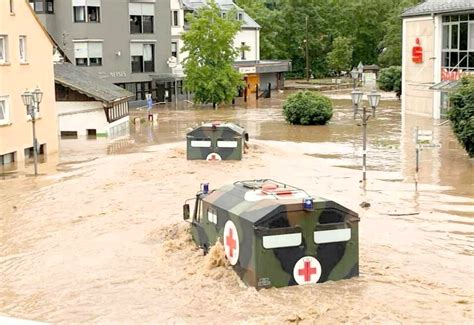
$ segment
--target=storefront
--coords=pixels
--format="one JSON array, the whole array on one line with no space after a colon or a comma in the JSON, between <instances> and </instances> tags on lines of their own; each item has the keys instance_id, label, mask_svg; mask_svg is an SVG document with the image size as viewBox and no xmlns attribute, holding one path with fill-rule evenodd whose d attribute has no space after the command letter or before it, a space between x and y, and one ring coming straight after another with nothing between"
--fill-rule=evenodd
<instances>
[{"instance_id":1,"label":"storefront","mask_svg":"<svg viewBox=\"0 0 474 325\"><path fill-rule=\"evenodd\" d=\"M444 0L429 0L407 10L402 14L403 22L402 97L402 111L405 113L431 117L435 119L444 118L449 107L449 93L456 89L459 80L463 75L474 74L474 2L464 0L455 0L448 3Z\"/></svg>"}]
</instances>

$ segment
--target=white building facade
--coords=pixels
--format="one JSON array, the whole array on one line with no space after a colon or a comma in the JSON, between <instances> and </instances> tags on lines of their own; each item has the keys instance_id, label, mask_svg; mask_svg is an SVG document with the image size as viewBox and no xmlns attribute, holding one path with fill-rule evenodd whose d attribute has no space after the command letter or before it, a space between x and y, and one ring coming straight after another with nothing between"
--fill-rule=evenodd
<instances>
[{"instance_id":1,"label":"white building facade","mask_svg":"<svg viewBox=\"0 0 474 325\"><path fill-rule=\"evenodd\" d=\"M217 0L216 2L221 9L224 15L231 9L235 9L237 13L237 19L243 22L241 29L237 34L234 40L234 44L235 48L240 48L243 46L249 47L248 51L241 51L235 59L236 62L249 61L260 61L259 38L259 34L260 26L247 14L230 0ZM206 5L206 0L170 0L171 16L171 55L177 58L178 65L181 66L182 61L187 57L187 53L181 53L181 50L184 45L181 36L185 32L188 27L185 18L186 14Z\"/></svg>"},{"instance_id":2,"label":"white building facade","mask_svg":"<svg viewBox=\"0 0 474 325\"><path fill-rule=\"evenodd\" d=\"M402 112L437 119L444 118L449 107L449 94L457 85L460 78L465 75L474 73L474 0L428 0L407 10L402 14L403 22L402 79Z\"/></svg>"},{"instance_id":3,"label":"white building facade","mask_svg":"<svg viewBox=\"0 0 474 325\"><path fill-rule=\"evenodd\" d=\"M243 76L243 78L247 85L247 90L251 92L255 92L259 90L282 89L284 85L284 72L291 70L291 63L286 60L260 60L260 25L248 15L244 10L239 7L231 0L215 0L222 12L222 15L226 15L231 10L235 10L237 19L241 21L242 25L234 40L234 47L239 50L234 62L234 66ZM171 56L177 58L177 66L173 71L179 78L184 79L183 62L188 54L182 51L183 45L182 35L187 29L186 15L207 4L207 0L169 0L171 11Z\"/></svg>"}]
</instances>

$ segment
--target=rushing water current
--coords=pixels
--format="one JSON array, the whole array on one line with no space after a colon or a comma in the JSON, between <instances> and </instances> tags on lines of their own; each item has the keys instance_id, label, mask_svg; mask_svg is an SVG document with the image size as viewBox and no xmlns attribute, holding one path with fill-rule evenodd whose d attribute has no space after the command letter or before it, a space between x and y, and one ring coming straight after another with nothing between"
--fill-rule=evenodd
<instances>
[{"instance_id":1,"label":"rushing water current","mask_svg":"<svg viewBox=\"0 0 474 325\"><path fill-rule=\"evenodd\" d=\"M361 120L354 120L350 100L334 100L334 116L327 126L293 126L286 123L280 111L285 94L277 94L274 98L246 104L239 101L234 107L194 108L187 104L158 106L152 110L160 115L155 123L131 124L128 136L113 142L102 139L62 139L60 153L39 166L41 176L32 178L30 165L2 171L0 180L0 315L57 323L211 323L234 322L265 323L300 322L305 323L470 323L474 316L474 218L473 163L455 140L449 125L421 117L401 116L399 101L383 101L368 125L368 183L361 186ZM358 212L360 216L360 277L337 282L257 291L242 284L229 266L216 266L215 256L203 256L189 239L186 223L181 220L182 203L194 195L202 181L209 181L212 187L251 178L272 178L297 186L317 195L332 199ZM186 160L184 139L188 130L204 121L230 121L242 125L250 133L250 147L243 160L214 163ZM421 150L418 184L415 188L415 160L414 129L432 129L438 148ZM131 119L145 117L145 110L131 112ZM369 208L359 207L362 201L371 203Z\"/></svg>"}]
</instances>

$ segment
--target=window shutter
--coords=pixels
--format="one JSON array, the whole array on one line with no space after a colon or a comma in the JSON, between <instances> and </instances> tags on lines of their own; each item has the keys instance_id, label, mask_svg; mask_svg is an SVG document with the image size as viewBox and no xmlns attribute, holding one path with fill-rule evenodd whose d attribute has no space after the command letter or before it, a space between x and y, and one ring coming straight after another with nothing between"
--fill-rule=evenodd
<instances>
[{"instance_id":1,"label":"window shutter","mask_svg":"<svg viewBox=\"0 0 474 325\"><path fill-rule=\"evenodd\" d=\"M142 4L138 3L129 3L129 14L132 15L142 15Z\"/></svg>"},{"instance_id":2,"label":"window shutter","mask_svg":"<svg viewBox=\"0 0 474 325\"><path fill-rule=\"evenodd\" d=\"M102 53L102 43L98 42L92 42L88 44L88 53L90 58L102 58L103 54Z\"/></svg>"},{"instance_id":3,"label":"window shutter","mask_svg":"<svg viewBox=\"0 0 474 325\"><path fill-rule=\"evenodd\" d=\"M74 52L75 58L87 58L88 56L88 50L87 43L74 43Z\"/></svg>"},{"instance_id":4,"label":"window shutter","mask_svg":"<svg viewBox=\"0 0 474 325\"><path fill-rule=\"evenodd\" d=\"M133 56L143 56L143 44L141 43L131 43L130 46L130 55Z\"/></svg>"},{"instance_id":5,"label":"window shutter","mask_svg":"<svg viewBox=\"0 0 474 325\"><path fill-rule=\"evenodd\" d=\"M101 5L101 0L87 0L87 6L91 6L100 7Z\"/></svg>"},{"instance_id":6,"label":"window shutter","mask_svg":"<svg viewBox=\"0 0 474 325\"><path fill-rule=\"evenodd\" d=\"M145 4L141 4L142 10L142 15L149 16L154 16L155 10L155 6L154 4L144 3Z\"/></svg>"},{"instance_id":7,"label":"window shutter","mask_svg":"<svg viewBox=\"0 0 474 325\"><path fill-rule=\"evenodd\" d=\"M73 0L73 6L86 6L86 0Z\"/></svg>"}]
</instances>

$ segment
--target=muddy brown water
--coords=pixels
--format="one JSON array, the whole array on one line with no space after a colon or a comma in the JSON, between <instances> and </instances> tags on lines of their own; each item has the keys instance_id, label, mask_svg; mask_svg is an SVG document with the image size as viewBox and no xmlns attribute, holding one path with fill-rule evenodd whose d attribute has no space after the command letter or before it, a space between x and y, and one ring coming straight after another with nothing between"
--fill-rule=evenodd
<instances>
[{"instance_id":1,"label":"muddy brown water","mask_svg":"<svg viewBox=\"0 0 474 325\"><path fill-rule=\"evenodd\" d=\"M435 126L432 121L411 117L401 122L399 103L383 102L377 119L369 122L369 180L365 187L360 185L360 129L351 118L349 101L335 101L335 116L329 125L322 127L299 127L287 125L282 119L279 98L259 102L260 108L178 109L159 107L159 123L130 129L130 137L111 144L103 140L64 140L59 157L48 157L48 162L40 165L41 177L30 177L31 166L6 173L0 181L0 314L55 323L218 323L227 322L272 323L294 322L311 323L471 323L473 318L474 286L474 232L472 214L474 203L472 184L473 165L455 141L448 126ZM304 188L311 193L332 199L360 213L360 278L315 285L256 291L243 285L228 266L219 266L194 247L181 220L181 207L184 200L193 196L201 181L209 181L212 187L242 179L273 178ZM212 163L185 160L184 136L187 128L207 120L222 120L238 122L247 128L251 137L251 147L243 161ZM435 137L442 143L440 149L422 151L418 190L414 190L412 130L416 126L433 129ZM365 210L358 205L363 201L371 202L371 207ZM132 114L143 117L143 110Z\"/></svg>"}]
</instances>

